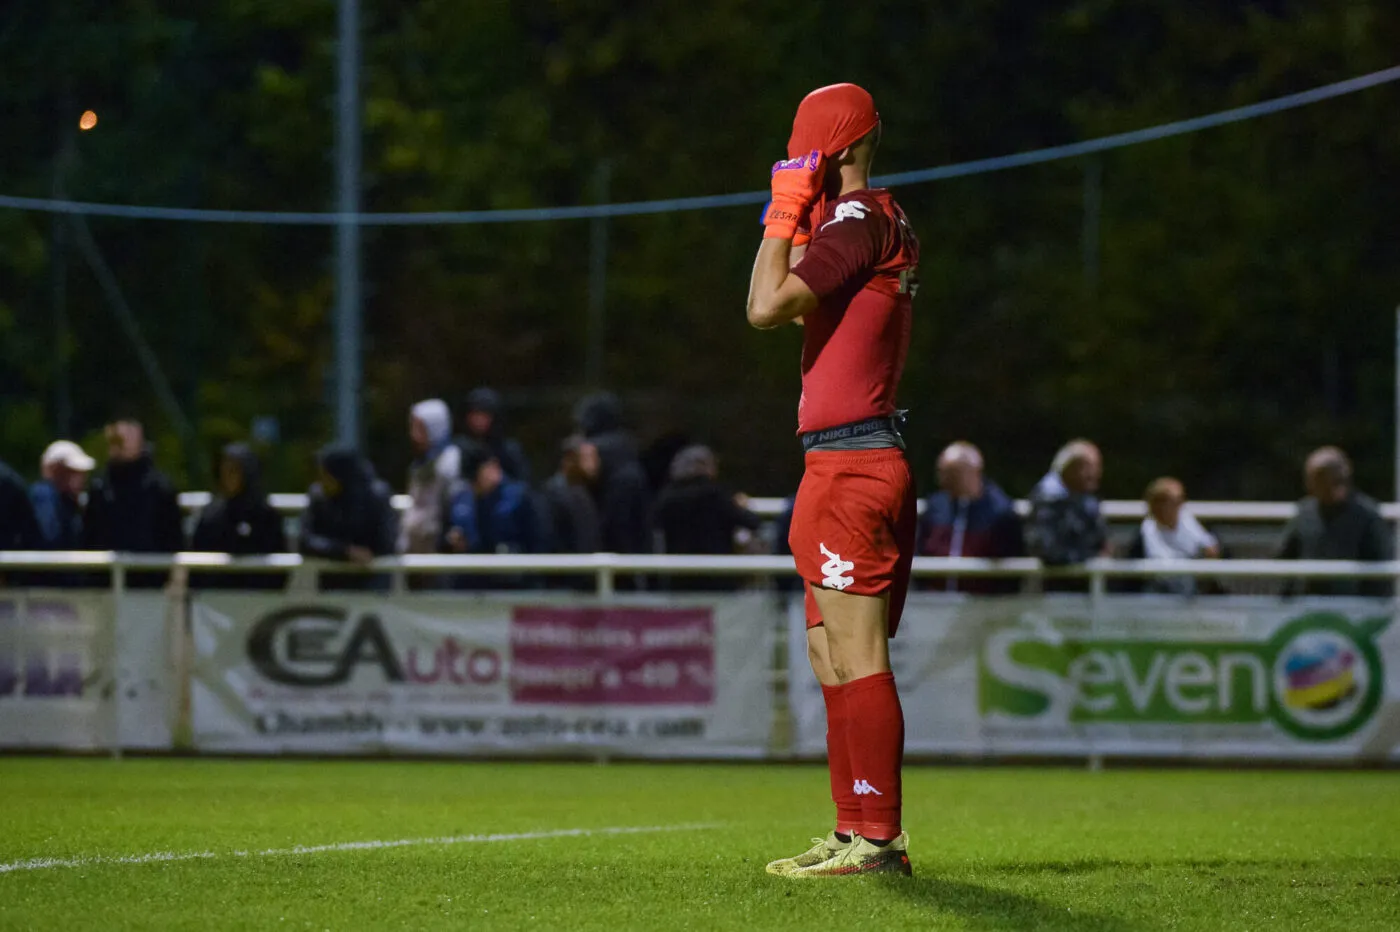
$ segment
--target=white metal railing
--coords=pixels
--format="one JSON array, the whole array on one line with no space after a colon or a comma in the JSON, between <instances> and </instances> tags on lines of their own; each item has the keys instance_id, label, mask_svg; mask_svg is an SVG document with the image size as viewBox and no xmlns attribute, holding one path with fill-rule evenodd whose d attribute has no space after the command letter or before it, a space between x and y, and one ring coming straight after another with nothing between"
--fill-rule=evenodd
<instances>
[{"instance_id":1,"label":"white metal railing","mask_svg":"<svg viewBox=\"0 0 1400 932\"><path fill-rule=\"evenodd\" d=\"M1296 514L1297 502L1193 501L1187 506L1193 515L1202 521L1253 523L1284 523ZM1111 521L1130 521L1142 519L1146 514L1145 502L1133 500L1108 500L1103 502L1104 515ZM294 516L304 511L307 505L307 495L299 493L273 493L268 496L269 505L284 515ZM787 500L779 497L755 497L748 500L749 508L761 516L772 518L780 516L786 508ZM213 496L207 491L183 492L179 497L180 507L187 512L196 512L208 505ZM1400 521L1400 503L1385 503L1381 505L1382 515L1389 521ZM407 495L400 494L393 497L393 506L403 512L411 501ZM1014 506L1023 517L1029 514L1030 504L1025 500L1017 500Z\"/></svg>"},{"instance_id":2,"label":"white metal railing","mask_svg":"<svg viewBox=\"0 0 1400 932\"><path fill-rule=\"evenodd\" d=\"M592 575L599 595L613 595L618 575L661 575L790 577L796 572L791 556L725 556L625 554L451 555L411 555L378 558L366 566L308 558L292 553L240 558L221 553L135 554L98 551L0 551L0 570L47 569L110 571L114 591L124 590L128 571L175 569L238 573L281 571L293 573L293 588L315 585L321 572L390 575L393 591L404 591L406 577L421 574L530 574L538 576ZM1237 560L1124 560L1100 558L1075 566L1047 567L1034 557L999 560L919 557L913 561L913 576L921 578L972 577L1088 579L1091 594L1104 594L1109 579L1177 577L1300 579L1400 580L1400 562Z\"/></svg>"}]
</instances>

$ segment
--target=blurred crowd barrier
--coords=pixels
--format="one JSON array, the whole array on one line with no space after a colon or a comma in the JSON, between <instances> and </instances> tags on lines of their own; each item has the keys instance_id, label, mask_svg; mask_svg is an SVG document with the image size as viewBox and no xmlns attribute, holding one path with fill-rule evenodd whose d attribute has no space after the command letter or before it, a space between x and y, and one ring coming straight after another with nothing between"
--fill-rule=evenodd
<instances>
[{"instance_id":1,"label":"blurred crowd barrier","mask_svg":"<svg viewBox=\"0 0 1400 932\"><path fill-rule=\"evenodd\" d=\"M1227 552L1238 557L1267 558L1277 553L1283 527L1297 512L1297 502L1225 501L1191 501L1191 514L1210 528ZM1147 513L1146 503L1140 500L1108 500L1103 502L1103 512L1109 523L1111 537L1115 545L1125 545ZM289 539L296 540L300 516L307 506L307 496L299 493L275 493L268 496L268 501L284 518ZM775 537L773 526L788 508L789 500L777 497L747 498L746 506L769 522L764 537ZM212 499L210 492L187 492L180 495L180 504L187 516L187 531L192 531L194 518ZM1392 523L1400 522L1400 503L1386 503L1381 506L1383 516ZM393 497L394 507L401 512L409 506L409 497L401 494ZM1024 518L1030 514L1030 505L1027 500L1017 500L1015 509ZM918 506L922 515L926 500L921 499Z\"/></svg>"},{"instance_id":2,"label":"blurred crowd barrier","mask_svg":"<svg viewBox=\"0 0 1400 932\"><path fill-rule=\"evenodd\" d=\"M781 582L793 576L791 557L634 555L418 556L379 559L359 576L388 580L379 591L334 585L353 570L288 554L262 558L17 552L0 554L0 573L92 573L90 589L13 588L0 591L0 748L113 752L190 750L206 753L772 759L821 757L825 727L821 699L806 664L802 598ZM1400 761L1400 632L1392 599L1129 595L1114 592L1115 581L1161 577L1396 580L1400 563L1095 560L1084 566L1048 570L1034 560L918 559L913 568L918 581L891 653L904 702L911 757L974 759L1157 759L1380 763ZM449 573L530 579L532 589L464 593L422 588L417 582ZM744 588L726 593L646 592L641 580L743 576ZM1024 581L1017 594L988 598L935 590L953 577L1015 577ZM276 590L235 590L219 584L246 575L287 577ZM542 580L570 576L587 584L560 591ZM168 576L162 589L135 585L153 573ZM1082 593L1039 592L1055 583L1078 584Z\"/></svg>"}]
</instances>

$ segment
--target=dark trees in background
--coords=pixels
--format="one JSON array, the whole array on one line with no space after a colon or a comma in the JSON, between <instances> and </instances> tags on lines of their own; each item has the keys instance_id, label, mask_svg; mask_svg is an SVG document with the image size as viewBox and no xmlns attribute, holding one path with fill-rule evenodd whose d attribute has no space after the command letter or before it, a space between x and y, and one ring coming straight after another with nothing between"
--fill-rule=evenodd
<instances>
[{"instance_id":1,"label":"dark trees in background","mask_svg":"<svg viewBox=\"0 0 1400 932\"><path fill-rule=\"evenodd\" d=\"M1153 475L1176 473L1201 497L1292 497L1304 451L1334 441L1353 451L1363 487L1389 489L1392 475L1393 309L1400 300L1400 87L1386 87L1277 116L1101 156L899 190L924 246L923 285L905 389L916 469L930 483L937 449L958 436L977 441L1014 494L1028 489L1062 439L1087 434L1105 447L1107 495L1134 497ZM841 4L475 4L364 0L366 210L486 209L588 203L605 162L614 201L755 190L783 150L794 105L812 86L851 79L873 90L887 125L877 170L896 171L1039 148L1241 105L1396 64L1400 9L1388 2L1184 4L1153 0L1066 3L1051 13L1006 0ZM331 207L334 4L326 0L172 3L19 0L0 28L6 144L0 147L1 193L214 208L321 210ZM265 452L270 488L304 488L316 448L330 435L330 230L90 219L89 228L198 437L180 438L173 422L156 431L160 463L184 482L207 482L213 452L263 414L279 417L281 441ZM401 475L406 406L421 396L457 399L478 383L502 388L512 423L537 458L549 459L583 384L589 278L587 221L365 230L366 410L373 455L385 476ZM604 381L627 398L643 438L677 430L715 444L735 485L768 495L789 492L801 469L793 431L800 334L750 332L741 309L758 232L756 207L612 220L609 229ZM68 410L69 432L90 439L116 397L146 407L162 423L150 382L70 231L45 214L0 210L0 459L31 464ZM1085 178L1099 185L1098 235L1085 242ZM91 107L101 122L79 134L78 113Z\"/></svg>"}]
</instances>

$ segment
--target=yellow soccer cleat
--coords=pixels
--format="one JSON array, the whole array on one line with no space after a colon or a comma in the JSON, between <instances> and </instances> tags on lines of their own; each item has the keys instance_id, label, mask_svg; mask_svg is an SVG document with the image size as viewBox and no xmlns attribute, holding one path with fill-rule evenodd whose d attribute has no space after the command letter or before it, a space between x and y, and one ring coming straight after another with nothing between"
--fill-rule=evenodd
<instances>
[{"instance_id":1,"label":"yellow soccer cleat","mask_svg":"<svg viewBox=\"0 0 1400 932\"><path fill-rule=\"evenodd\" d=\"M908 842L907 833L902 833L886 846L880 847L857 835L851 844L824 861L790 871L785 875L796 878L849 876L862 874L887 873L912 876L912 869L907 852Z\"/></svg>"},{"instance_id":2,"label":"yellow soccer cleat","mask_svg":"<svg viewBox=\"0 0 1400 932\"><path fill-rule=\"evenodd\" d=\"M853 842L841 842L833 831L824 839L812 837L813 847L799 855L770 862L766 867L767 873L775 875L787 875L798 869L820 864L830 859L850 846Z\"/></svg>"}]
</instances>

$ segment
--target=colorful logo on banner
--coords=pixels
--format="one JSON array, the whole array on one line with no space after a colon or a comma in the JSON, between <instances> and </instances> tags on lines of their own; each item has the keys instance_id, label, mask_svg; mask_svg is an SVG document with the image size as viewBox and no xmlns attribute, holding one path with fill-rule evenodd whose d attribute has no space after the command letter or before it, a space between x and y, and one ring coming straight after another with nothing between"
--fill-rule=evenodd
<instances>
[{"instance_id":1,"label":"colorful logo on banner","mask_svg":"<svg viewBox=\"0 0 1400 932\"><path fill-rule=\"evenodd\" d=\"M581 705L709 705L715 701L715 625L711 607L681 608L575 607L516 607L511 620L512 667L511 671L512 699L524 703Z\"/></svg>"},{"instance_id":2,"label":"colorful logo on banner","mask_svg":"<svg viewBox=\"0 0 1400 932\"><path fill-rule=\"evenodd\" d=\"M1374 642L1391 621L1387 616L1354 623L1336 613L1316 612L1283 625L1265 642L1099 639L1044 627L1019 626L998 630L985 640L978 663L980 714L1064 724L1095 723L1201 725L1272 723L1298 739L1324 741L1347 737L1368 722L1380 704L1384 682L1383 662Z\"/></svg>"},{"instance_id":3,"label":"colorful logo on banner","mask_svg":"<svg viewBox=\"0 0 1400 932\"><path fill-rule=\"evenodd\" d=\"M74 698L82 696L86 685L94 678L91 661L75 632L81 628L81 617L71 605L62 601L34 600L29 603L22 630L19 621L19 607L17 602L0 602L0 697L21 696L32 698ZM22 642L22 649L15 645Z\"/></svg>"},{"instance_id":4,"label":"colorful logo on banner","mask_svg":"<svg viewBox=\"0 0 1400 932\"><path fill-rule=\"evenodd\" d=\"M337 686L348 682L360 671L368 671L389 684L444 684L484 686L501 681L504 667L499 651L470 644L450 635L434 643L400 645L393 642L382 619L374 612L352 613L340 608L321 606L293 606L268 614L255 624L248 637L247 654L254 667L270 681L288 686L307 687Z\"/></svg>"},{"instance_id":5,"label":"colorful logo on banner","mask_svg":"<svg viewBox=\"0 0 1400 932\"><path fill-rule=\"evenodd\" d=\"M509 624L510 654L451 635L428 638L385 621L377 611L354 612L332 606L302 605L283 608L259 618L248 635L247 656L256 670L271 683L310 689L348 684L483 687L508 683L512 700L523 703L597 705L712 704L715 696L715 630L712 608L629 608L515 607Z\"/></svg>"}]
</instances>

